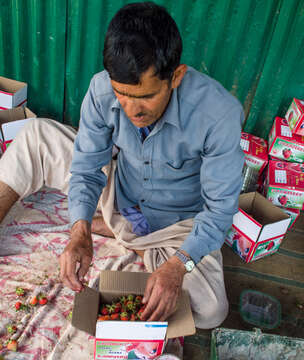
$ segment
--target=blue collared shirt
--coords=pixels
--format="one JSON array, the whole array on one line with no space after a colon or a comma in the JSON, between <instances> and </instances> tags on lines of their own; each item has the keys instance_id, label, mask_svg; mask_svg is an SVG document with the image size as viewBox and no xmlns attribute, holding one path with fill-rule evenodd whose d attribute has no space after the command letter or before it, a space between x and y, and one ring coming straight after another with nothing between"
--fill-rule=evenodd
<instances>
[{"instance_id":1,"label":"blue collared shirt","mask_svg":"<svg viewBox=\"0 0 304 360\"><path fill-rule=\"evenodd\" d=\"M104 71L94 76L82 105L79 129L74 146L69 195L69 208L71 223L84 219L91 222L102 190L107 183L107 179L101 168L110 162L114 143L119 149L115 179L115 187L118 210L138 205L146 219L152 232L166 227L184 219L194 218L193 228L181 247L197 262L212 251L221 248L226 233L231 225L233 216L237 211L242 179L241 174L244 158L240 145L241 128L244 116L240 103L216 81L189 67L179 87L173 90L170 101L166 110L143 143L138 130L127 117L113 91L108 73Z\"/></svg>"}]
</instances>

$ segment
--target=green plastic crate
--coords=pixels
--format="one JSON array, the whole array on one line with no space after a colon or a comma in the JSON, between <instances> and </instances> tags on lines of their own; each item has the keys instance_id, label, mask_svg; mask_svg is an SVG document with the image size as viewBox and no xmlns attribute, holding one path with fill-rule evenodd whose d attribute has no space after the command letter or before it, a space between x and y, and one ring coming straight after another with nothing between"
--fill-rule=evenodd
<instances>
[{"instance_id":1,"label":"green plastic crate","mask_svg":"<svg viewBox=\"0 0 304 360\"><path fill-rule=\"evenodd\" d=\"M263 334L260 329L254 329L254 331L245 331L221 328L219 328L212 331L211 342L211 352L210 359L213 360L291 360L304 360L304 340L302 339L285 337L276 335L267 334Z\"/></svg>"}]
</instances>

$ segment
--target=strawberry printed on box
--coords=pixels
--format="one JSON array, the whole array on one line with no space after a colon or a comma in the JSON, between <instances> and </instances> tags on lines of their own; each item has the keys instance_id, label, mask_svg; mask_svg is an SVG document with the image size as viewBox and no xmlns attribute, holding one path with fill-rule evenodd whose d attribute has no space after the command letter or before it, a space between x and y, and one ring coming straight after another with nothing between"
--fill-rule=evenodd
<instances>
[{"instance_id":1,"label":"strawberry printed on box","mask_svg":"<svg viewBox=\"0 0 304 360\"><path fill-rule=\"evenodd\" d=\"M232 226L228 232L225 239L226 244L231 247L233 251L237 253L246 263L253 261L276 252L281 244L290 222L289 216L262 196L261 194L252 192L241 194L239 200L239 209L238 213L234 215Z\"/></svg>"},{"instance_id":2,"label":"strawberry printed on box","mask_svg":"<svg viewBox=\"0 0 304 360\"><path fill-rule=\"evenodd\" d=\"M260 138L248 133L242 132L240 145L245 155L245 162L247 166L253 168L261 174L266 166L268 162L268 158L267 143L264 139Z\"/></svg>"},{"instance_id":3,"label":"strawberry printed on box","mask_svg":"<svg viewBox=\"0 0 304 360\"><path fill-rule=\"evenodd\" d=\"M294 98L285 116L289 124L292 133L299 135L304 136L304 101Z\"/></svg>"},{"instance_id":4,"label":"strawberry printed on box","mask_svg":"<svg viewBox=\"0 0 304 360\"><path fill-rule=\"evenodd\" d=\"M269 163L267 173L265 189L265 196L275 205L287 208L299 209L299 210L303 209L304 199L304 165L297 163L291 163L284 161L276 161L270 160Z\"/></svg>"},{"instance_id":5,"label":"strawberry printed on box","mask_svg":"<svg viewBox=\"0 0 304 360\"><path fill-rule=\"evenodd\" d=\"M295 162L304 163L304 137L294 134L293 135L291 131L287 121L285 118L276 117L273 124L272 128L269 134L269 155L273 158L291 162Z\"/></svg>"}]
</instances>

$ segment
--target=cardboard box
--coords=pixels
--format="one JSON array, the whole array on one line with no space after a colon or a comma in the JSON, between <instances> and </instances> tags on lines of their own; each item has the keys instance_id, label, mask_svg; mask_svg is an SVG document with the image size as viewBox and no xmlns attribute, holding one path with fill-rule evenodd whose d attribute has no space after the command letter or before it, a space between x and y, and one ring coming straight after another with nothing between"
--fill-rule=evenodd
<instances>
[{"instance_id":1,"label":"cardboard box","mask_svg":"<svg viewBox=\"0 0 304 360\"><path fill-rule=\"evenodd\" d=\"M0 147L3 153L15 137L20 129L23 127L26 122L33 118L36 118L36 115L32 111L25 107L17 107L17 108L6 110L0 111Z\"/></svg>"},{"instance_id":2,"label":"cardboard box","mask_svg":"<svg viewBox=\"0 0 304 360\"><path fill-rule=\"evenodd\" d=\"M296 209L280 207L291 219L290 223L288 227L288 230L290 230L294 225L296 221L300 215L300 210Z\"/></svg>"},{"instance_id":3,"label":"cardboard box","mask_svg":"<svg viewBox=\"0 0 304 360\"><path fill-rule=\"evenodd\" d=\"M229 246L247 263L254 261L268 255L275 253L278 249L284 237L290 222L289 216L257 192L240 194L239 203L239 209L238 213L234 215L232 227L228 232L226 236L225 243Z\"/></svg>"},{"instance_id":4,"label":"cardboard box","mask_svg":"<svg viewBox=\"0 0 304 360\"><path fill-rule=\"evenodd\" d=\"M149 322L117 321L97 321L101 303L109 303L120 296L130 294L143 295L148 277L149 273L111 271L103 270L100 275L98 290L86 287L81 293L75 294L73 314L72 317L72 325L79 329L87 332L95 337L95 352L94 359L128 359L128 353L134 351L140 342L142 347L154 345L155 352L151 358L154 358L163 351L166 339L182 336L191 335L195 333L195 326L191 311L189 297L187 293L183 291L178 303L176 312L168 319L168 322Z\"/></svg>"},{"instance_id":5,"label":"cardboard box","mask_svg":"<svg viewBox=\"0 0 304 360\"><path fill-rule=\"evenodd\" d=\"M304 136L304 101L294 98L285 116L286 120L287 120L291 130L293 134L298 134L296 135Z\"/></svg>"},{"instance_id":6,"label":"cardboard box","mask_svg":"<svg viewBox=\"0 0 304 360\"><path fill-rule=\"evenodd\" d=\"M20 106L26 106L27 98L27 85L26 83L10 79L4 77L0 77L0 110L4 110L14 108Z\"/></svg>"},{"instance_id":7,"label":"cardboard box","mask_svg":"<svg viewBox=\"0 0 304 360\"><path fill-rule=\"evenodd\" d=\"M267 142L263 139L247 133L242 132L240 145L244 152L245 156L245 162L249 167L253 168L258 171L259 175L262 173L268 162L268 153Z\"/></svg>"},{"instance_id":8,"label":"cardboard box","mask_svg":"<svg viewBox=\"0 0 304 360\"><path fill-rule=\"evenodd\" d=\"M268 165L265 189L265 195L274 205L281 206L286 208L303 209L304 201L304 164L295 163L291 163L283 161L275 161L271 160Z\"/></svg>"},{"instance_id":9,"label":"cardboard box","mask_svg":"<svg viewBox=\"0 0 304 360\"><path fill-rule=\"evenodd\" d=\"M287 121L285 118L276 117L269 135L269 155L273 158L293 162L297 162L302 163L304 160L304 137L297 135L292 133Z\"/></svg>"}]
</instances>

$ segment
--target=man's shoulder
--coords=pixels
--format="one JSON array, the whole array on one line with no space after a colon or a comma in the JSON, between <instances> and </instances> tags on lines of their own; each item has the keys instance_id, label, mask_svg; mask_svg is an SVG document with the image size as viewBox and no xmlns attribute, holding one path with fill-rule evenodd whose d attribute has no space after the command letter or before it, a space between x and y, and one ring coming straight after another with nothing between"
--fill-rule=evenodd
<instances>
[{"instance_id":1,"label":"man's shoulder","mask_svg":"<svg viewBox=\"0 0 304 360\"><path fill-rule=\"evenodd\" d=\"M105 70L95 74L93 77L91 81L91 85L93 88L95 96L98 98L98 97L108 95L114 98L116 98L115 97L111 84L109 75L107 71Z\"/></svg>"},{"instance_id":2,"label":"man's shoulder","mask_svg":"<svg viewBox=\"0 0 304 360\"><path fill-rule=\"evenodd\" d=\"M242 106L236 97L235 97L217 81L209 76L198 71L191 67L189 67L179 88L179 98L181 105L184 102L201 112L209 116L214 119L223 117L228 112L232 109L238 107L242 112Z\"/></svg>"}]
</instances>

